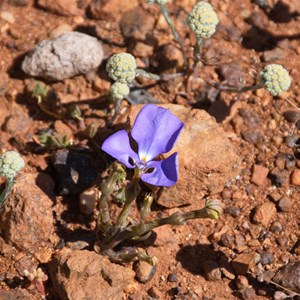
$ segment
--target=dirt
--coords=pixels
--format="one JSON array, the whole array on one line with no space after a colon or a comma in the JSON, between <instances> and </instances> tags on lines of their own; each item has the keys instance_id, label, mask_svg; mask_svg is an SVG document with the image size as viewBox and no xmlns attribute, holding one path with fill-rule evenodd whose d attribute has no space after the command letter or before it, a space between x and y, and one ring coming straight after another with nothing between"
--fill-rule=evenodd
<instances>
[{"instance_id":1,"label":"dirt","mask_svg":"<svg viewBox=\"0 0 300 300\"><path fill-rule=\"evenodd\" d=\"M290 295L281 285L275 285L271 279L281 266L299 261L299 225L300 167L298 137L300 126L287 112L300 110L300 4L298 0L268 0L270 8L261 8L252 1L223 1L211 0L220 20L216 35L203 42L201 61L194 76L179 76L173 80L156 82L152 80L138 78L135 84L158 102L180 104L190 108L204 109L216 119L242 159L242 171L238 176L221 188L221 192L205 195L210 198L221 199L226 212L218 221L196 220L177 227L164 227L158 231L155 243L144 245L149 253L157 256L159 263L153 278L146 283L135 282L135 289L125 290L124 299L215 299L273 299L280 292ZM76 104L82 113L81 122L69 117L59 121L39 108L32 92L36 80L22 73L21 64L26 54L39 42L50 37L57 28L82 32L98 38L103 44L106 58L115 52L127 51L135 55L139 67L158 74L180 73L185 69L183 56L157 6L146 4L143 0L129 1L121 5L121 1L69 1L61 16L58 9L49 8L51 1L12 1L0 1L0 143L2 152L13 149L19 151L26 161L25 173L36 175L42 171L55 179L57 176L49 158L57 151L54 147L42 147L37 138L41 130L54 130L68 133L69 141L87 151L100 175L106 170L103 155L99 150L104 138L116 129L109 124L109 104L107 97L111 82L105 71L105 60L96 73L46 84L56 93L56 103L51 102L47 107L54 112L66 111ZM78 193L65 196L55 196L52 207L55 231L47 240L52 245L37 254L14 248L1 227L6 243L1 239L0 258L0 299L26 298L28 290L29 299L58 299L50 275L44 285L45 291L29 287L22 270L38 263L49 276L48 260L65 245L80 248L74 241L84 240L91 251L95 227L94 220L79 211ZM293 80L290 90L279 97L273 97L263 90L240 93L226 93L219 88L228 85L240 86L253 85L260 70L268 63L282 64L289 72ZM183 42L188 63L192 63L195 38L185 24L185 15L196 4L194 0L174 0L167 4ZM92 124L98 131L92 143L87 139L81 127ZM203 200L179 209L186 211L203 207ZM163 209L162 214L168 215L178 208ZM123 100L121 112L125 111L130 104ZM49 181L45 180L44 190L46 194ZM26 263L19 265L25 256ZM80 5L74 9L75 2ZM127 268L134 268L128 263Z\"/></svg>"}]
</instances>

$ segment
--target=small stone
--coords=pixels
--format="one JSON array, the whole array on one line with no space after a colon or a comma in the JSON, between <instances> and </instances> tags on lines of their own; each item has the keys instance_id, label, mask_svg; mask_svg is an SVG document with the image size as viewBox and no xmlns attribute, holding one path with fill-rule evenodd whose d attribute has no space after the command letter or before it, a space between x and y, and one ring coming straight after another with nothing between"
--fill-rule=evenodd
<instances>
[{"instance_id":1,"label":"small stone","mask_svg":"<svg viewBox=\"0 0 300 300\"><path fill-rule=\"evenodd\" d=\"M152 266L147 263L148 262L142 261L138 261L134 266L134 272L135 270L137 280L141 283L145 283L149 281L153 278L154 275L156 270L156 266Z\"/></svg>"},{"instance_id":2,"label":"small stone","mask_svg":"<svg viewBox=\"0 0 300 300\"><path fill-rule=\"evenodd\" d=\"M211 260L207 260L207 261L202 262L200 266L204 273L205 277L208 281L217 281L221 279L221 272L218 265L215 261Z\"/></svg>"},{"instance_id":3,"label":"small stone","mask_svg":"<svg viewBox=\"0 0 300 300\"><path fill-rule=\"evenodd\" d=\"M298 121L299 119L300 121L300 111L285 111L283 115L285 119L289 122L294 123Z\"/></svg>"},{"instance_id":4,"label":"small stone","mask_svg":"<svg viewBox=\"0 0 300 300\"><path fill-rule=\"evenodd\" d=\"M61 16L80 16L84 15L84 7L79 7L79 2L83 2L82 1L74 0L38 0L37 2L39 6L45 9L46 10Z\"/></svg>"},{"instance_id":5,"label":"small stone","mask_svg":"<svg viewBox=\"0 0 300 300\"><path fill-rule=\"evenodd\" d=\"M74 194L81 193L92 185L98 176L98 173L93 166L92 161L90 157L84 154L69 150L63 149L57 151L52 157L52 163L58 175L54 178L57 180L57 187L58 191L61 195Z\"/></svg>"},{"instance_id":6,"label":"small stone","mask_svg":"<svg viewBox=\"0 0 300 300\"><path fill-rule=\"evenodd\" d=\"M36 45L29 54L27 54L22 64L22 70L29 75L40 77L47 80L59 81L79 75L95 71L101 63L103 58L103 50L101 42L94 37L78 32L68 32L50 40L45 40Z\"/></svg>"},{"instance_id":7,"label":"small stone","mask_svg":"<svg viewBox=\"0 0 300 300\"><path fill-rule=\"evenodd\" d=\"M230 264L226 256L224 255L222 255L219 260L219 266L222 274L227 278L231 280L234 280L235 278L234 272L231 265Z\"/></svg>"},{"instance_id":8,"label":"small stone","mask_svg":"<svg viewBox=\"0 0 300 300\"><path fill-rule=\"evenodd\" d=\"M243 293L244 299L255 299L256 296L255 291L252 287L249 287L245 289Z\"/></svg>"},{"instance_id":9,"label":"small stone","mask_svg":"<svg viewBox=\"0 0 300 300\"><path fill-rule=\"evenodd\" d=\"M256 206L255 211L253 217L253 221L256 223L261 224L267 228L271 220L275 217L276 213L276 208L274 204L270 202L269 202Z\"/></svg>"},{"instance_id":10,"label":"small stone","mask_svg":"<svg viewBox=\"0 0 300 300\"><path fill-rule=\"evenodd\" d=\"M237 256L232 262L232 266L234 270L236 275L246 275L250 268L254 267L258 262L260 258L260 255L256 253L252 252L250 253L242 253L238 255Z\"/></svg>"},{"instance_id":11,"label":"small stone","mask_svg":"<svg viewBox=\"0 0 300 300\"><path fill-rule=\"evenodd\" d=\"M252 173L251 182L259 186L262 186L266 184L266 180L269 172L269 169L260 165L254 165Z\"/></svg>"},{"instance_id":12,"label":"small stone","mask_svg":"<svg viewBox=\"0 0 300 300\"><path fill-rule=\"evenodd\" d=\"M223 200L227 200L231 199L232 195L232 193L230 189L226 189L226 187L222 192L221 197L222 195Z\"/></svg>"},{"instance_id":13,"label":"small stone","mask_svg":"<svg viewBox=\"0 0 300 300\"><path fill-rule=\"evenodd\" d=\"M52 39L57 37L61 35L62 34L69 32L73 31L72 30L72 26L66 23L63 23L59 25L50 32L49 37Z\"/></svg>"},{"instance_id":14,"label":"small stone","mask_svg":"<svg viewBox=\"0 0 300 300\"><path fill-rule=\"evenodd\" d=\"M222 235L220 241L223 246L228 248L230 249L234 249L235 247L235 241L234 236L226 233Z\"/></svg>"},{"instance_id":15,"label":"small stone","mask_svg":"<svg viewBox=\"0 0 300 300\"><path fill-rule=\"evenodd\" d=\"M274 48L276 49L265 51L263 54L263 58L265 62L272 62L278 60L279 60L285 57L285 51L283 49L279 48Z\"/></svg>"},{"instance_id":16,"label":"small stone","mask_svg":"<svg viewBox=\"0 0 300 300\"><path fill-rule=\"evenodd\" d=\"M238 289L241 290L242 290L248 287L249 285L248 279L244 276L243 275L239 275L236 279L235 283Z\"/></svg>"},{"instance_id":17,"label":"small stone","mask_svg":"<svg viewBox=\"0 0 300 300\"><path fill-rule=\"evenodd\" d=\"M172 273L173 274L169 274L167 278L167 281L170 282L178 282L178 278L176 274Z\"/></svg>"},{"instance_id":18,"label":"small stone","mask_svg":"<svg viewBox=\"0 0 300 300\"><path fill-rule=\"evenodd\" d=\"M293 203L290 198L284 197L278 202L278 207L279 207L281 211L286 212L287 212L291 211Z\"/></svg>"},{"instance_id":19,"label":"small stone","mask_svg":"<svg viewBox=\"0 0 300 300\"><path fill-rule=\"evenodd\" d=\"M270 230L275 233L276 232L280 232L284 229L283 228L282 224L278 221L274 221L271 225Z\"/></svg>"},{"instance_id":20,"label":"small stone","mask_svg":"<svg viewBox=\"0 0 300 300\"><path fill-rule=\"evenodd\" d=\"M300 169L296 169L292 172L291 177L291 184L295 185L300 186Z\"/></svg>"},{"instance_id":21,"label":"small stone","mask_svg":"<svg viewBox=\"0 0 300 300\"><path fill-rule=\"evenodd\" d=\"M283 287L293 291L297 293L300 293L300 261L298 261L294 263L289 263L278 270L276 274L273 278L272 280L278 284L283 286Z\"/></svg>"},{"instance_id":22,"label":"small stone","mask_svg":"<svg viewBox=\"0 0 300 300\"><path fill-rule=\"evenodd\" d=\"M155 299L159 300L163 300L163 295L161 291L156 287L151 287L148 292L149 296Z\"/></svg>"},{"instance_id":23,"label":"small stone","mask_svg":"<svg viewBox=\"0 0 300 300\"><path fill-rule=\"evenodd\" d=\"M273 296L273 300L284 300L289 298L289 296L283 292L281 291L275 291L274 295Z\"/></svg>"},{"instance_id":24,"label":"small stone","mask_svg":"<svg viewBox=\"0 0 300 300\"><path fill-rule=\"evenodd\" d=\"M261 258L260 262L264 265L269 265L273 263L274 261L274 255L271 253L264 252L260 253Z\"/></svg>"},{"instance_id":25,"label":"small stone","mask_svg":"<svg viewBox=\"0 0 300 300\"><path fill-rule=\"evenodd\" d=\"M225 213L227 213L231 215L231 216L235 218L238 217L239 213L240 215L240 209L238 207L234 206L229 206L225 208Z\"/></svg>"},{"instance_id":26,"label":"small stone","mask_svg":"<svg viewBox=\"0 0 300 300\"><path fill-rule=\"evenodd\" d=\"M11 24L15 23L15 19L13 15L13 14L8 11L1 11L0 14L0 18L5 21Z\"/></svg>"},{"instance_id":27,"label":"small stone","mask_svg":"<svg viewBox=\"0 0 300 300\"><path fill-rule=\"evenodd\" d=\"M293 135L289 135L285 137L284 141L286 145L290 148L294 148L298 142L299 140L299 136L296 134L291 134Z\"/></svg>"}]
</instances>

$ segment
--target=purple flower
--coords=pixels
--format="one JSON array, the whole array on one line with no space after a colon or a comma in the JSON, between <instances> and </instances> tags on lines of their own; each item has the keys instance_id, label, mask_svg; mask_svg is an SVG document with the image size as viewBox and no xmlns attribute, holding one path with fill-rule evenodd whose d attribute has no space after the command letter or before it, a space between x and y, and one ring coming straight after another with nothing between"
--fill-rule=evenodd
<instances>
[{"instance_id":1,"label":"purple flower","mask_svg":"<svg viewBox=\"0 0 300 300\"><path fill-rule=\"evenodd\" d=\"M138 146L138 151L136 152L131 148L129 135L125 130L121 130L115 133L106 139L102 146L102 150L106 152L129 168L137 168L141 178L144 182L157 186L171 186L177 182L178 178L178 168L177 151L165 159L160 161L154 160L158 155L169 152L173 147L183 127L183 123L167 109L150 104L143 107L137 116L131 132L131 136L136 142Z\"/></svg>"}]
</instances>

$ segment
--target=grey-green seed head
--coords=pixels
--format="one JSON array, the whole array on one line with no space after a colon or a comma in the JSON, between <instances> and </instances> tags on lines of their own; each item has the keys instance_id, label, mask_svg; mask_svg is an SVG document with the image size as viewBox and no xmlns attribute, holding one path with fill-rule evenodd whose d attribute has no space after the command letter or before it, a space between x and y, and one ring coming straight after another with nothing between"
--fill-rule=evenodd
<instances>
[{"instance_id":1,"label":"grey-green seed head","mask_svg":"<svg viewBox=\"0 0 300 300\"><path fill-rule=\"evenodd\" d=\"M23 159L19 153L15 151L8 151L1 155L0 156L0 175L8 179L9 180L13 180L20 171L24 168L25 164L25 163Z\"/></svg>"},{"instance_id":2,"label":"grey-green seed head","mask_svg":"<svg viewBox=\"0 0 300 300\"><path fill-rule=\"evenodd\" d=\"M119 53L113 55L109 58L107 62L106 69L110 77L111 78L116 81L119 82L126 84L131 83L134 79L136 75L136 62L134 56L128 53Z\"/></svg>"},{"instance_id":3,"label":"grey-green seed head","mask_svg":"<svg viewBox=\"0 0 300 300\"><path fill-rule=\"evenodd\" d=\"M268 65L261 71L259 75L259 79L260 83L262 83L265 89L270 92L273 96L276 96L289 89L290 85L291 85L292 79L287 71L281 65L277 64L272 64Z\"/></svg>"},{"instance_id":4,"label":"grey-green seed head","mask_svg":"<svg viewBox=\"0 0 300 300\"><path fill-rule=\"evenodd\" d=\"M210 4L206 2L198 2L193 8L191 12L188 15L186 20L188 25L191 30L195 32L196 35L202 38L209 38L215 33L216 27L219 22L218 16L217 15Z\"/></svg>"},{"instance_id":5,"label":"grey-green seed head","mask_svg":"<svg viewBox=\"0 0 300 300\"><path fill-rule=\"evenodd\" d=\"M124 99L129 93L130 91L129 87L127 85L120 82L115 82L111 87L110 94L113 100L115 100L115 101Z\"/></svg>"},{"instance_id":6,"label":"grey-green seed head","mask_svg":"<svg viewBox=\"0 0 300 300\"><path fill-rule=\"evenodd\" d=\"M167 1L168 0L145 0L146 3L151 4L155 3L165 5Z\"/></svg>"}]
</instances>

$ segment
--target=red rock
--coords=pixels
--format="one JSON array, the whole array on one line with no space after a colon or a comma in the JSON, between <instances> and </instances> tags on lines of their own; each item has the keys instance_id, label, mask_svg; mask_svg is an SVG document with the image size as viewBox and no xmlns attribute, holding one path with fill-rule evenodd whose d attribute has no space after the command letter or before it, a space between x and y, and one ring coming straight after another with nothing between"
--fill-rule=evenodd
<instances>
[{"instance_id":1,"label":"red rock","mask_svg":"<svg viewBox=\"0 0 300 300\"><path fill-rule=\"evenodd\" d=\"M108 258L97 253L85 250L77 250L73 251L65 248L64 249L56 253L53 258L49 263L49 273L55 290L61 300L68 300L87 299L91 300L114 299L122 299L124 290L129 289L131 285L135 285L134 280L135 273L131 269L110 262Z\"/></svg>"},{"instance_id":2,"label":"red rock","mask_svg":"<svg viewBox=\"0 0 300 300\"><path fill-rule=\"evenodd\" d=\"M251 181L252 182L257 185L260 186L262 186L266 184L267 174L268 176L269 170L269 169L260 165L254 165L252 174Z\"/></svg>"},{"instance_id":3,"label":"red rock","mask_svg":"<svg viewBox=\"0 0 300 300\"><path fill-rule=\"evenodd\" d=\"M259 260L259 254L255 253L256 252L252 252L250 253L242 253L237 256L232 262L232 266L234 270L236 275L246 275L250 268L254 267L255 265Z\"/></svg>"},{"instance_id":4,"label":"red rock","mask_svg":"<svg viewBox=\"0 0 300 300\"><path fill-rule=\"evenodd\" d=\"M241 167L241 159L236 153L234 147L226 137L225 133L222 129L210 115L203 110L187 108L181 105L167 104L159 105L169 109L184 122L184 128L175 146L168 155L176 151L178 152L179 164L179 181L172 187L164 190L157 202L166 207L174 207L197 202L207 194L221 192L228 181L234 178L240 173ZM142 105L133 106L129 116L132 125L138 113L142 107Z\"/></svg>"},{"instance_id":5,"label":"red rock","mask_svg":"<svg viewBox=\"0 0 300 300\"><path fill-rule=\"evenodd\" d=\"M48 240L54 231L54 222L52 212L52 207L53 201L49 198L54 196L52 189L52 194L47 194L40 189L43 188L49 192L50 188L54 186L51 177L45 174L39 177L33 174L24 174L18 177L11 193L7 199L0 213L0 226L5 238L6 242L13 245L19 250L28 251L32 253L36 251L42 244L51 246ZM45 186L40 188L38 183L41 177ZM45 177L49 178L46 183Z\"/></svg>"},{"instance_id":6,"label":"red rock","mask_svg":"<svg viewBox=\"0 0 300 300\"><path fill-rule=\"evenodd\" d=\"M291 177L291 184L299 186L300 184L300 169L296 169L292 172Z\"/></svg>"},{"instance_id":7,"label":"red rock","mask_svg":"<svg viewBox=\"0 0 300 300\"><path fill-rule=\"evenodd\" d=\"M272 219L275 217L276 213L276 208L274 204L270 202L268 202L261 205L258 205L255 209L255 211L253 217L253 221L256 223L262 224L263 226L267 227Z\"/></svg>"},{"instance_id":8,"label":"red rock","mask_svg":"<svg viewBox=\"0 0 300 300\"><path fill-rule=\"evenodd\" d=\"M79 0L38 0L38 5L46 10L61 16L83 16L85 12L84 11L83 7L79 7L78 4Z\"/></svg>"}]
</instances>

